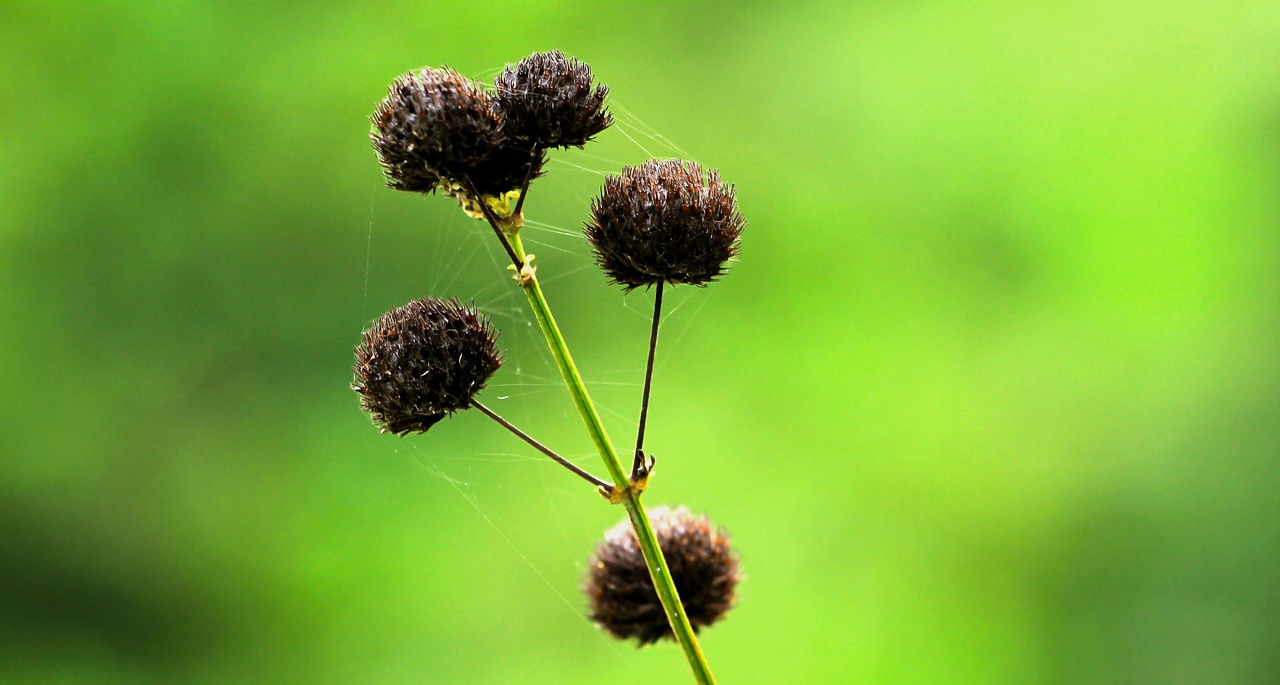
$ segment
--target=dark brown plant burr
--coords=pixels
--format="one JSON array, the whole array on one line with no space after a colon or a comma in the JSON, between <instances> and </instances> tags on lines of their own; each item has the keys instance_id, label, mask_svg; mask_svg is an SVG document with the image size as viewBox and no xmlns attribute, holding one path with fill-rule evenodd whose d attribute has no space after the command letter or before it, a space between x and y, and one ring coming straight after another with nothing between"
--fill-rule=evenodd
<instances>
[{"instance_id":1,"label":"dark brown plant burr","mask_svg":"<svg viewBox=\"0 0 1280 685\"><path fill-rule=\"evenodd\" d=\"M387 312L364 334L361 342L355 349L354 388L361 397L361 407L372 415L373 422L386 432L402 435L412 432L424 432L447 415L470 406L471 400L503 362L496 344L495 333L488 320L473 308L452 299L423 298Z\"/></svg>"},{"instance_id":2,"label":"dark brown plant burr","mask_svg":"<svg viewBox=\"0 0 1280 685\"><path fill-rule=\"evenodd\" d=\"M513 66L508 64L495 81L494 106L502 121L504 135L529 146L539 148L580 146L612 124L612 117L603 106L609 89L603 85L592 86L592 72L590 67L576 59L566 57L558 50L534 53Z\"/></svg>"},{"instance_id":3,"label":"dark brown plant burr","mask_svg":"<svg viewBox=\"0 0 1280 685\"><path fill-rule=\"evenodd\" d=\"M462 185L476 167L487 160L502 140L498 120L489 96L474 83L449 68L429 69L403 74L394 81L370 118L376 130L370 136L390 188L418 192L432 192L443 182Z\"/></svg>"},{"instance_id":4,"label":"dark brown plant burr","mask_svg":"<svg viewBox=\"0 0 1280 685\"><path fill-rule=\"evenodd\" d=\"M585 227L585 236L596 252L596 261L611 279L629 290L662 282L703 286L724 274L727 261L739 253L739 239L746 222L738 211L734 187L722 182L716 169L705 173L697 163L675 160L651 160L635 167L625 167L622 174L607 177L600 195L592 204L592 215Z\"/></svg>"},{"instance_id":5,"label":"dark brown plant burr","mask_svg":"<svg viewBox=\"0 0 1280 685\"><path fill-rule=\"evenodd\" d=\"M521 189L527 181L539 177L547 155L540 149L534 149L511 139L505 139L495 147L489 156L470 170L470 178L477 191L483 195L500 196L510 191Z\"/></svg>"},{"instance_id":6,"label":"dark brown plant burr","mask_svg":"<svg viewBox=\"0 0 1280 685\"><path fill-rule=\"evenodd\" d=\"M648 514L694 632L721 619L734 604L736 586L740 578L737 555L731 550L728 537L724 532L713 528L706 517L692 515L686 508L657 507ZM592 620L618 639L635 638L641 646L674 636L655 589L638 541L628 519L606 532L605 539L596 549L585 590L590 602Z\"/></svg>"}]
</instances>

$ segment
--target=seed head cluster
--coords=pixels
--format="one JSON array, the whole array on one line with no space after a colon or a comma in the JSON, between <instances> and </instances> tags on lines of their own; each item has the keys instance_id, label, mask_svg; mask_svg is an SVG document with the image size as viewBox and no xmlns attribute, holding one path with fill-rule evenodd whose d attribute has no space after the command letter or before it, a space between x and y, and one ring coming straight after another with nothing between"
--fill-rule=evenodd
<instances>
[{"instance_id":1,"label":"seed head cluster","mask_svg":"<svg viewBox=\"0 0 1280 685\"><path fill-rule=\"evenodd\" d=\"M612 117L603 106L609 89L604 85L592 86L592 71L588 65L554 50L530 55L514 66L508 64L495 81L494 103L503 121L503 131L506 136L544 148L582 146L612 123Z\"/></svg>"},{"instance_id":2,"label":"seed head cluster","mask_svg":"<svg viewBox=\"0 0 1280 685\"><path fill-rule=\"evenodd\" d=\"M677 160L652 160L635 167L624 167L623 174L607 177L600 195L592 204L592 214L585 227L585 236L596 252L596 261L611 279L629 290L662 282L703 286L724 274L726 262L739 253L739 239L746 222L737 209L734 186L723 184L716 169L706 173L696 163Z\"/></svg>"},{"instance_id":3,"label":"seed head cluster","mask_svg":"<svg viewBox=\"0 0 1280 685\"><path fill-rule=\"evenodd\" d=\"M580 146L613 122L603 105L608 89L603 84L593 88L590 66L555 51L534 54L515 65L507 65L490 92L450 68L426 69L398 76L370 118L375 129L370 136L390 187L398 190L429 193L441 188L452 194L469 194L471 186L482 196L502 196L538 176L545 160L542 150L553 147Z\"/></svg>"},{"instance_id":4,"label":"seed head cluster","mask_svg":"<svg viewBox=\"0 0 1280 685\"><path fill-rule=\"evenodd\" d=\"M496 345L495 333L488 320L474 309L455 300L423 298L387 312L364 334L361 342L355 349L354 388L361 397L361 405L383 431L399 435L425 431L452 412L468 407L472 397L502 364L501 354Z\"/></svg>"},{"instance_id":5,"label":"seed head cluster","mask_svg":"<svg viewBox=\"0 0 1280 685\"><path fill-rule=\"evenodd\" d=\"M649 515L675 585L695 632L720 620L733 605L739 575L737 555L731 550L728 537L724 532L713 528L707 518L693 515L683 507L674 509L661 507L650 510ZM591 619L618 639L635 638L641 646L674 636L655 589L636 536L628 519L605 533L605 539L596 549L585 590L591 605Z\"/></svg>"}]
</instances>

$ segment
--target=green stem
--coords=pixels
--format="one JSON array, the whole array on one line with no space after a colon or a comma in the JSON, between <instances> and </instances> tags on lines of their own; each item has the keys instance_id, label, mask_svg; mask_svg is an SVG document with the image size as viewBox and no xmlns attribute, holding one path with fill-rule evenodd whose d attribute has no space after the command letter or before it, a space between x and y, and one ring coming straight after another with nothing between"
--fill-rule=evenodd
<instances>
[{"instance_id":1,"label":"green stem","mask_svg":"<svg viewBox=\"0 0 1280 685\"><path fill-rule=\"evenodd\" d=\"M714 685L715 679L699 644L677 591L671 573L638 493L629 489L623 503L631 520L659 597L677 640L685 654L697 682L706 685Z\"/></svg>"},{"instance_id":2,"label":"green stem","mask_svg":"<svg viewBox=\"0 0 1280 685\"><path fill-rule=\"evenodd\" d=\"M686 656L697 682L704 685L713 685L715 680L691 626L639 493L633 488L606 433L598 413L590 399L585 386L553 317L517 234L513 231L507 234L510 245L521 263L527 267L517 275L575 404L608 470L618 492L623 493L622 503L627 510L656 590L675 636Z\"/></svg>"}]
</instances>

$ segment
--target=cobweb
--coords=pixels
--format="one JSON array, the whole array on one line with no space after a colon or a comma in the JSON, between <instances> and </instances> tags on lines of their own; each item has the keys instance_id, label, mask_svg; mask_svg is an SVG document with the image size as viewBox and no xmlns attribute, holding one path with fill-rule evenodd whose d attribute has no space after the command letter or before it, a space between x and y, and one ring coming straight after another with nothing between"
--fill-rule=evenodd
<instances>
[{"instance_id":1,"label":"cobweb","mask_svg":"<svg viewBox=\"0 0 1280 685\"><path fill-rule=\"evenodd\" d=\"M518 562L570 613L588 625L634 671L633 651L590 624L580 586L590 554L603 531L626 514L616 507L612 517L588 516L593 525L583 528L584 515L604 508L591 487L476 412L461 412L424 435L379 443L414 464L426 475L423 489L454 494L458 515L477 516ZM555 441L545 440L553 450L607 481L607 471L591 445L522 291L511 278L510 262L487 224L465 216L450 197L434 196L426 200L450 211L432 210L422 227L430 248L424 260L422 287L412 297L457 295L462 274L478 271L493 275L464 297L494 321L506 362L477 398L535 438L544 439L546 423L559 423ZM564 305L576 294L565 286L581 281L586 271L603 283L581 229L605 176L650 158L698 159L641 121L633 112L612 98L608 104L616 122L583 150L551 150L544 174L532 184L520 238L540 269L539 280L577 360L582 353L568 329L584 330L584 322L564 321ZM601 288L574 311L622 307L634 325L609 334L627 338L630 359L611 369L581 368L589 392L627 469L634 443L654 294L639 289L623 297L620 288ZM682 338L714 289L667 288L655 367L655 393L661 393L664 361L678 354ZM370 265L396 246L379 241L378 193L390 193L378 182L371 205L361 316L366 326L383 312L369 302L370 283L379 277ZM575 575L568 579L544 571L530 550L549 536L577 552ZM538 196L551 194L570 198L571 208L557 208L557 215L575 223L549 223L538 216ZM457 449L458 441L433 440L437 433L453 430L483 431L479 449ZM534 526L541 534L532 540L520 532ZM661 431L660 422L650 421L649 436ZM513 497L522 500L519 507L505 506ZM544 520L526 522L531 512ZM593 530L592 537L581 539L583 530Z\"/></svg>"}]
</instances>

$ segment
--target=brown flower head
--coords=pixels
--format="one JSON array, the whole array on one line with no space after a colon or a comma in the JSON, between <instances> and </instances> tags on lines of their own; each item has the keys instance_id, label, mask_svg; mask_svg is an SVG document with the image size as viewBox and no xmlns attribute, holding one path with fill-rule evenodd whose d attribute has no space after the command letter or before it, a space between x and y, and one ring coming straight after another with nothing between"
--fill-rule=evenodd
<instances>
[{"instance_id":1,"label":"brown flower head","mask_svg":"<svg viewBox=\"0 0 1280 685\"><path fill-rule=\"evenodd\" d=\"M355 348L354 389L360 394L362 407L383 431L402 435L412 432L424 432L448 414L468 407L471 400L503 362L495 341L495 332L488 320L474 309L455 300L423 298L387 312L363 335L362 342Z\"/></svg>"},{"instance_id":2,"label":"brown flower head","mask_svg":"<svg viewBox=\"0 0 1280 685\"><path fill-rule=\"evenodd\" d=\"M468 177L475 167L485 161L500 142L499 124L488 95L474 83L448 68L434 69L429 68L399 76L390 87L388 96L381 101L370 118L376 130L370 136L390 187L404 191L429 192L435 190L442 180L457 183Z\"/></svg>"},{"instance_id":3,"label":"brown flower head","mask_svg":"<svg viewBox=\"0 0 1280 685\"><path fill-rule=\"evenodd\" d=\"M607 177L600 195L592 204L592 215L585 227L585 236L595 250L597 263L613 281L631 289L664 281L674 284L683 283L702 286L724 274L726 262L739 253L739 239L746 222L738 211L734 187L723 183L716 169L705 174L697 163L674 160L650 160L637 167L625 167L621 175Z\"/></svg>"},{"instance_id":4,"label":"brown flower head","mask_svg":"<svg viewBox=\"0 0 1280 685\"><path fill-rule=\"evenodd\" d=\"M530 145L544 148L581 146L612 123L612 118L603 105L609 89L602 84L592 88L592 72L588 65L554 50L530 55L514 66L508 64L495 81L494 107L501 117L504 135Z\"/></svg>"},{"instance_id":5,"label":"brown flower head","mask_svg":"<svg viewBox=\"0 0 1280 685\"><path fill-rule=\"evenodd\" d=\"M733 605L739 576L737 556L731 549L725 532L713 528L705 517L695 516L683 507L674 509L659 507L650 511L649 515L678 592L695 632L720 620ZM591 605L591 618L615 637L621 639L635 638L641 646L674 636L658 597L630 521L625 520L605 533L604 541L597 547L585 589Z\"/></svg>"},{"instance_id":6,"label":"brown flower head","mask_svg":"<svg viewBox=\"0 0 1280 685\"><path fill-rule=\"evenodd\" d=\"M541 170L546 160L546 155L541 151L509 139L505 140L495 147L490 156L473 168L470 173L470 177L478 192L483 195L500 196L510 191L521 189L526 178L531 180L541 175Z\"/></svg>"}]
</instances>

